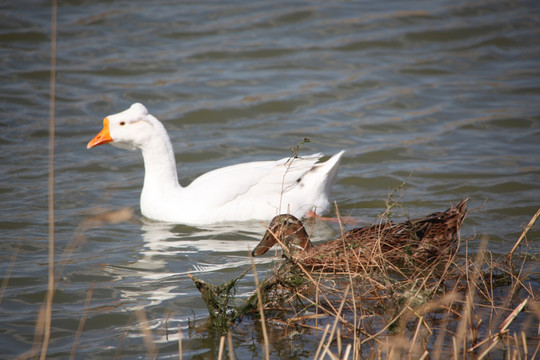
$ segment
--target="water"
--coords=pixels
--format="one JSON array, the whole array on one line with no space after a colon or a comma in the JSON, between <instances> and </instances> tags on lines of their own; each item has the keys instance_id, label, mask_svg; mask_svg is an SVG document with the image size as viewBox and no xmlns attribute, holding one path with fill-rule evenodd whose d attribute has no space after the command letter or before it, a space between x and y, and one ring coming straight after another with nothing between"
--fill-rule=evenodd
<instances>
[{"instance_id":1,"label":"water","mask_svg":"<svg viewBox=\"0 0 540 360\"><path fill-rule=\"evenodd\" d=\"M103 146L87 151L86 144L101 128L102 117L126 109L132 102L142 102L167 126L176 151L180 182L185 185L204 171L244 161L283 158L305 136L314 142L302 146L301 152L330 154L347 149L332 195L342 212L370 223L385 209L384 201L394 188L406 181L401 203L408 216L419 216L445 208L467 196L472 209L463 227L462 236L485 235L494 254L507 253L540 204L540 5L535 1L371 2L206 2L179 3L159 0L147 3L127 1L61 1L58 12L55 167L55 249L59 281L54 303L49 358L65 358L71 353L77 327L87 308L86 322L77 349L78 358L143 358L147 352L135 314L144 314L150 322L160 359L177 356L176 327L184 329L184 358L214 358L219 341L204 330L187 330L195 318L200 326L208 314L187 272L217 284L238 275L249 263L247 248L254 248L264 229L257 222L203 227L157 224L142 219L137 206L143 173L141 154ZM15 358L32 348L38 312L47 288L48 218L47 188L51 10L49 2L2 3L0 12L1 206L0 277L7 283L0 307L0 352L3 358ZM257 336L238 332L233 335L238 358L263 358ZM319 340L296 343L285 351L276 342L274 356L309 357ZM132 219L100 219L104 211L135 210ZM338 233L336 225L318 224L316 238L321 241ZM253 290L253 277L250 273L237 291L244 296ZM527 234L530 243L539 236L538 224ZM84 306L91 286L94 290L88 306ZM268 258L258 267L266 270Z\"/></svg>"}]
</instances>

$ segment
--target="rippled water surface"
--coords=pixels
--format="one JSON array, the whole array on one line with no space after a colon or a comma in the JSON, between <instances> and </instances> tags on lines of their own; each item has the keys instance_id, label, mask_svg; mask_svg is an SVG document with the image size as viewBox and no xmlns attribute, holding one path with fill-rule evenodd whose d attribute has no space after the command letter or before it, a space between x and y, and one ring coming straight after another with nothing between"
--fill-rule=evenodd
<instances>
[{"instance_id":1,"label":"rippled water surface","mask_svg":"<svg viewBox=\"0 0 540 360\"><path fill-rule=\"evenodd\" d=\"M53 308L49 358L67 358L71 352L82 316L87 318L76 352L79 358L143 358L147 352L135 314L143 314L150 321L160 359L177 356L177 327L184 329L184 358L215 358L219 341L201 329L189 332L194 319L203 325L208 313L187 273L215 283L228 280L249 266L248 248L254 248L264 229L258 222L197 227L151 223L140 216L138 201L144 172L140 153L103 146L87 151L86 144L100 129L103 117L123 110L135 102L142 102L168 129L175 148L180 181L184 185L208 170L238 162L283 158L305 136L313 141L301 147L301 153L321 152L328 155L347 149L332 195L343 214L355 216L365 223L377 220L392 189L406 181L401 200L405 214L416 217L445 208L468 196L470 211L461 236L485 235L494 254L506 254L540 205L540 4L536 1L488 1L226 2L176 2L159 0L148 2L120 1L59 1L58 16L54 201L56 270L59 280ZM3 283L0 310L0 354L11 359L32 349L38 312L46 294L48 261L48 178L51 6L47 2L5 2L0 7L0 154L1 164L0 273ZM256 334L234 333L238 358L263 358ZM288 356L308 357L319 341L297 343ZM317 240L333 237L340 229L333 224L317 224ZM241 283L237 293L244 296L254 289L251 273ZM533 246L539 235L538 224L527 235ZM264 258L260 267L263 272L271 258ZM276 343L275 357L285 357Z\"/></svg>"}]
</instances>

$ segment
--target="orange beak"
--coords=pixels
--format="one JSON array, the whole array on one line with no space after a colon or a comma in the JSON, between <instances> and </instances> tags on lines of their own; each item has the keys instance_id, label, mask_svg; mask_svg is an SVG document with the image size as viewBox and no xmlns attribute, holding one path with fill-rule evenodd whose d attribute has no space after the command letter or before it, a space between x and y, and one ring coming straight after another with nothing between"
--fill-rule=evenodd
<instances>
[{"instance_id":1,"label":"orange beak","mask_svg":"<svg viewBox=\"0 0 540 360\"><path fill-rule=\"evenodd\" d=\"M109 121L107 117L103 120L103 128L87 145L87 149L93 148L93 147L104 144L108 143L113 142L113 140L110 135L109 128Z\"/></svg>"}]
</instances>

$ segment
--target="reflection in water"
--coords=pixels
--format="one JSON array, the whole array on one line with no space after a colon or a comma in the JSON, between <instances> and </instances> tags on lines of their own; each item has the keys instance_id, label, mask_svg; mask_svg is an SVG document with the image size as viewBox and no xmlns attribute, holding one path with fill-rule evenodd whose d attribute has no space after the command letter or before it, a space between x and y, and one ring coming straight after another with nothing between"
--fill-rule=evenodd
<instances>
[{"instance_id":1,"label":"reflection in water","mask_svg":"<svg viewBox=\"0 0 540 360\"><path fill-rule=\"evenodd\" d=\"M199 228L189 227L143 220L141 227L143 244L135 261L124 265L109 265L104 268L109 275L129 285L124 287L120 287L121 297L128 305L125 310L130 311L160 304L166 301L189 295L196 291L186 275L192 273L206 274L214 273L210 281L225 281L236 275L236 269L241 272L251 265L250 253L260 240L266 229L260 222L228 223L212 225ZM317 221L311 229L315 239L328 239L335 235L335 228L322 221ZM274 261L274 256L255 259L255 264L265 264Z\"/></svg>"},{"instance_id":2,"label":"reflection in water","mask_svg":"<svg viewBox=\"0 0 540 360\"><path fill-rule=\"evenodd\" d=\"M137 285L120 288L122 298L129 305L124 309L129 311L159 304L186 295L195 290L192 286L186 287L181 285L187 278L187 273L207 273L229 269L244 268L251 265L249 254L250 249L254 248L266 229L258 222L243 223L241 227L233 223L195 228L144 220L141 226L143 242L137 260L124 266L116 265L110 265L105 268L110 276L124 280L128 278L127 283ZM271 258L256 261L262 263L271 262ZM189 291L179 290L179 286ZM238 232L239 227L242 231ZM189 285L191 281L187 280Z\"/></svg>"},{"instance_id":3,"label":"reflection in water","mask_svg":"<svg viewBox=\"0 0 540 360\"><path fill-rule=\"evenodd\" d=\"M185 270L175 275L184 274L191 272L208 272L228 268L235 268L242 265L251 264L248 255L250 250L255 246L266 229L258 222L245 222L240 226L236 223L219 224L200 228L183 227L177 232L179 228L170 224L150 222L146 222L142 225L144 246L141 252L142 257L137 263L138 268L142 263L141 268L156 270L160 268L166 268L169 261L175 261L178 256L194 255L193 260ZM214 256L200 256L209 253L241 253L241 256L222 255L214 258L222 260L227 258L229 261L213 264L200 260L212 258ZM231 261L232 258L243 259L239 261ZM237 229L243 229L240 234Z\"/></svg>"}]
</instances>

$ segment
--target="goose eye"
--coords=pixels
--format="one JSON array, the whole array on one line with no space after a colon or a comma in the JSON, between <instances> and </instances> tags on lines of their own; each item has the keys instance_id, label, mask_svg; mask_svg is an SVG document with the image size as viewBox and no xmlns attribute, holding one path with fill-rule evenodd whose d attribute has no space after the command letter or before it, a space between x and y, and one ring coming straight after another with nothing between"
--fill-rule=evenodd
<instances>
[{"instance_id":1,"label":"goose eye","mask_svg":"<svg viewBox=\"0 0 540 360\"><path fill-rule=\"evenodd\" d=\"M121 125L119 126L124 126L125 125L125 121L121 121L119 124Z\"/></svg>"}]
</instances>

